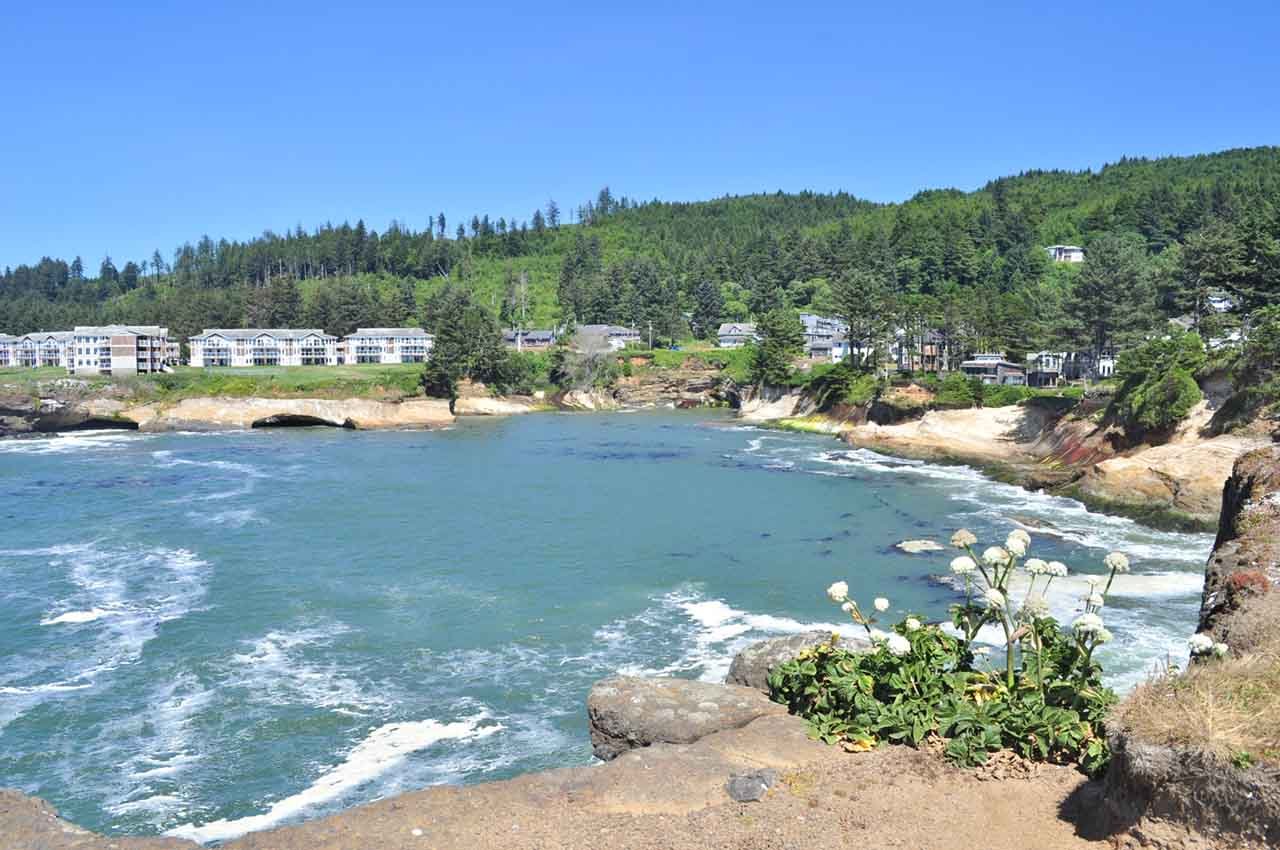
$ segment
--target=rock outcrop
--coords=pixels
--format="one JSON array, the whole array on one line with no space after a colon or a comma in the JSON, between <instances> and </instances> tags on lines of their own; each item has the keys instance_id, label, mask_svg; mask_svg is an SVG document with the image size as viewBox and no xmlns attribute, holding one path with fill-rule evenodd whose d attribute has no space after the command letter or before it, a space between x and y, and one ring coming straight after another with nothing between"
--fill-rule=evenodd
<instances>
[{"instance_id":1,"label":"rock outcrop","mask_svg":"<svg viewBox=\"0 0 1280 850\"><path fill-rule=\"evenodd\" d=\"M719 731L739 728L760 717L786 714L785 707L772 702L758 690L744 687L670 678L613 677L596 683L591 689L587 703L589 726L594 755L606 762L630 750L662 743L688 744Z\"/></svg>"},{"instance_id":2,"label":"rock outcrop","mask_svg":"<svg viewBox=\"0 0 1280 850\"><path fill-rule=\"evenodd\" d=\"M620 378L616 385L615 396L622 405L629 408L645 408L669 406L680 408L688 408L723 405L729 402L728 389L718 371L711 369L673 369L669 370L653 370L630 377Z\"/></svg>"},{"instance_id":3,"label":"rock outcrop","mask_svg":"<svg viewBox=\"0 0 1280 850\"><path fill-rule=\"evenodd\" d=\"M173 404L154 403L126 409L119 415L137 423L141 431L240 429L278 425L324 425L361 429L430 428L449 426L454 420L447 401L439 399L410 399L394 402L355 398L342 400L281 398L188 398Z\"/></svg>"},{"instance_id":4,"label":"rock outcrop","mask_svg":"<svg viewBox=\"0 0 1280 850\"><path fill-rule=\"evenodd\" d=\"M611 392L603 389L580 390L576 389L558 393L552 400L555 406L561 409L571 411L607 411L620 409L621 405Z\"/></svg>"},{"instance_id":5,"label":"rock outcrop","mask_svg":"<svg viewBox=\"0 0 1280 850\"><path fill-rule=\"evenodd\" d=\"M1225 616L1237 607L1237 587L1244 591L1252 581L1262 578L1274 585L1280 582L1280 445L1257 450L1243 456L1237 461L1223 489L1222 507L1215 547L1207 564L1204 590L1200 612L1199 631L1214 632L1217 638L1233 645L1237 644L1230 634L1230 623Z\"/></svg>"},{"instance_id":6,"label":"rock outcrop","mask_svg":"<svg viewBox=\"0 0 1280 850\"><path fill-rule=\"evenodd\" d=\"M1239 766L1193 747L1143 739L1124 718L1128 704L1122 704L1110 720L1109 737L1113 754L1103 789L1105 828L1126 830L1140 846L1197 850L1224 847L1280 847L1280 771L1272 757L1260 764ZM1233 632L1233 622L1250 614L1250 606L1280 579L1280 446L1254 450L1238 459L1224 487L1217 540L1206 567L1206 578L1198 631L1211 632L1216 639L1226 642L1235 656L1249 654L1248 627L1239 636ZM1185 717L1187 723L1213 723L1214 717ZM1147 705L1142 711L1160 710Z\"/></svg>"},{"instance_id":7,"label":"rock outcrop","mask_svg":"<svg viewBox=\"0 0 1280 850\"><path fill-rule=\"evenodd\" d=\"M752 644L735 655L725 680L727 684L751 688L769 693L768 675L775 667L793 659L806 649L832 640L831 632L814 631L771 639ZM868 644L855 638L841 637L841 645L852 648L866 648Z\"/></svg>"},{"instance_id":8,"label":"rock outcrop","mask_svg":"<svg viewBox=\"0 0 1280 850\"><path fill-rule=\"evenodd\" d=\"M1105 804L1101 826L1108 831L1126 830L1141 846L1177 850L1212 850L1230 847L1280 847L1280 770L1257 766L1241 770L1186 748L1146 743L1123 734L1111 734L1112 757L1103 788Z\"/></svg>"},{"instance_id":9,"label":"rock outcrop","mask_svg":"<svg viewBox=\"0 0 1280 850\"><path fill-rule=\"evenodd\" d=\"M542 405L535 400L516 397L500 397L469 396L455 399L453 411L456 416L498 416L519 415L542 409Z\"/></svg>"},{"instance_id":10,"label":"rock outcrop","mask_svg":"<svg viewBox=\"0 0 1280 850\"><path fill-rule=\"evenodd\" d=\"M1106 509L1163 518L1169 523L1209 529L1216 520L1223 486L1237 457L1270 442L1265 437L1250 433L1207 436L1204 430L1213 412L1203 403L1165 444L1116 449L1120 436L1090 420L1088 406L1070 413L1049 398L1012 406L931 411L917 419L888 426L871 422L843 429L840 436L851 445L927 461L964 463L998 470L1004 478L1019 482L1032 489L1056 489Z\"/></svg>"},{"instance_id":11,"label":"rock outcrop","mask_svg":"<svg viewBox=\"0 0 1280 850\"><path fill-rule=\"evenodd\" d=\"M761 422L805 416L813 412L814 408L813 403L799 389L789 388L767 387L760 388L752 387L739 400L739 415L746 422Z\"/></svg>"}]
</instances>

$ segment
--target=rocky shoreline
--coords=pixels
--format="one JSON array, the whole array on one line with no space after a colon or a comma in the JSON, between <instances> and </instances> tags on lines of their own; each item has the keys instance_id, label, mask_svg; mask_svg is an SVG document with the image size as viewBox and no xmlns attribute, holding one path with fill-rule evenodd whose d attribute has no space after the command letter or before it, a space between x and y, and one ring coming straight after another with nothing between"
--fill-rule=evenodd
<instances>
[{"instance_id":1,"label":"rocky shoreline","mask_svg":"<svg viewBox=\"0 0 1280 850\"><path fill-rule=\"evenodd\" d=\"M1272 444L1275 436L1260 426L1237 433L1212 434L1209 427L1215 407L1203 401L1163 443L1128 446L1101 421L1101 407L1046 398L1005 407L934 410L899 421L891 414L874 419L875 411L864 406L818 413L799 391L785 391L747 397L742 404L743 419L763 426L830 434L853 447L916 460L970 465L1001 481L1074 498L1103 513L1125 515L1154 526L1189 531L1215 531L1223 489L1236 460L1250 451Z\"/></svg>"}]
</instances>

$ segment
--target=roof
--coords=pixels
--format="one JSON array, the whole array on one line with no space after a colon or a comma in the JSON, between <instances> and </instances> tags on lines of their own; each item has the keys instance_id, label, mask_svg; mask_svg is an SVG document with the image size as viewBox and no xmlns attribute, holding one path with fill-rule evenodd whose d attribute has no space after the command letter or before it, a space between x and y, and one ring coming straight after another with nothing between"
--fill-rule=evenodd
<instances>
[{"instance_id":1,"label":"roof","mask_svg":"<svg viewBox=\"0 0 1280 850\"><path fill-rule=\"evenodd\" d=\"M554 341L556 337L555 331L551 330L524 330L508 329L503 332L504 340L515 341L518 335L523 340L541 340Z\"/></svg>"},{"instance_id":2,"label":"roof","mask_svg":"<svg viewBox=\"0 0 1280 850\"><path fill-rule=\"evenodd\" d=\"M168 328L156 326L108 325L106 326L75 326L73 333L77 335L89 335L106 336L127 334L138 336L168 336Z\"/></svg>"},{"instance_id":3,"label":"roof","mask_svg":"<svg viewBox=\"0 0 1280 850\"><path fill-rule=\"evenodd\" d=\"M1007 360L1002 358L972 359L964 361L960 364L962 369L967 366L1002 366L1025 371L1025 366Z\"/></svg>"},{"instance_id":4,"label":"roof","mask_svg":"<svg viewBox=\"0 0 1280 850\"><path fill-rule=\"evenodd\" d=\"M188 338L192 340L201 340L213 336L220 336L226 339L253 339L263 335L267 335L280 339L299 339L309 336L317 336L337 339L321 329L267 329L237 328L235 329L205 329L201 334Z\"/></svg>"},{"instance_id":5,"label":"roof","mask_svg":"<svg viewBox=\"0 0 1280 850\"><path fill-rule=\"evenodd\" d=\"M1053 245L1047 246L1048 251L1057 249L1062 250L1079 251L1083 251L1083 247L1072 245L1058 244L1060 245Z\"/></svg>"},{"instance_id":6,"label":"roof","mask_svg":"<svg viewBox=\"0 0 1280 850\"><path fill-rule=\"evenodd\" d=\"M39 331L26 334L18 339L40 340L53 339L59 341L66 341L71 339L74 335L74 331L55 331L53 332Z\"/></svg>"},{"instance_id":7,"label":"roof","mask_svg":"<svg viewBox=\"0 0 1280 850\"><path fill-rule=\"evenodd\" d=\"M348 334L347 338L364 336L385 337L412 337L435 338L420 327L402 327L400 328L358 328L353 334Z\"/></svg>"},{"instance_id":8,"label":"roof","mask_svg":"<svg viewBox=\"0 0 1280 850\"><path fill-rule=\"evenodd\" d=\"M578 326L577 331L581 333L592 334L623 335L639 335L638 329L609 324L587 324Z\"/></svg>"},{"instance_id":9,"label":"roof","mask_svg":"<svg viewBox=\"0 0 1280 850\"><path fill-rule=\"evenodd\" d=\"M731 335L750 335L756 333L756 323L724 323L719 326L718 335L722 336Z\"/></svg>"}]
</instances>

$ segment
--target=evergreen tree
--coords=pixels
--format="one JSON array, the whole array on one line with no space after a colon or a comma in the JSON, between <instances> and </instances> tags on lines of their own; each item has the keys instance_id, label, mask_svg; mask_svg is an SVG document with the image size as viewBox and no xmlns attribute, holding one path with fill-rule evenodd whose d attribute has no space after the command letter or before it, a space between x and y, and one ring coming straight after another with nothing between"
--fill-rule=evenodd
<instances>
[{"instance_id":1,"label":"evergreen tree","mask_svg":"<svg viewBox=\"0 0 1280 850\"><path fill-rule=\"evenodd\" d=\"M753 353L751 365L751 379L759 386L781 386L788 382L793 371L792 363L804 352L804 328L796 312L788 309L776 309L764 315L757 324L757 330L760 340Z\"/></svg>"},{"instance_id":2,"label":"evergreen tree","mask_svg":"<svg viewBox=\"0 0 1280 850\"><path fill-rule=\"evenodd\" d=\"M1091 244L1067 305L1068 314L1073 318L1078 334L1096 356L1118 344L1129 343L1141 338L1142 332L1150 328L1155 315L1155 295L1151 276L1146 264L1145 247L1138 237L1131 235L1109 235L1096 240Z\"/></svg>"},{"instance_id":3,"label":"evergreen tree","mask_svg":"<svg viewBox=\"0 0 1280 850\"><path fill-rule=\"evenodd\" d=\"M701 338L708 339L715 338L719 323L724 311L724 301L718 286L706 277L700 277L694 288L694 298L695 304L692 321L694 334Z\"/></svg>"},{"instance_id":4,"label":"evergreen tree","mask_svg":"<svg viewBox=\"0 0 1280 850\"><path fill-rule=\"evenodd\" d=\"M855 362L874 369L878 364L881 348L893 320L889 283L881 273L860 269L852 269L840 277L833 286L833 294L837 315L849 325L848 338Z\"/></svg>"}]
</instances>

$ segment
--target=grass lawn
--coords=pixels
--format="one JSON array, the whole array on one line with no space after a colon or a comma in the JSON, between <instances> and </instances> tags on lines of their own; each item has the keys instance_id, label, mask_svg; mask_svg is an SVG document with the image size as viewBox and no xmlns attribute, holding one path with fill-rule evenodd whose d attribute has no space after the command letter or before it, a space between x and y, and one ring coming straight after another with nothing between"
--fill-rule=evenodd
<instances>
[{"instance_id":1,"label":"grass lawn","mask_svg":"<svg viewBox=\"0 0 1280 850\"><path fill-rule=\"evenodd\" d=\"M351 397L394 399L417 394L422 364L396 364L388 365L303 366L208 368L176 367L174 372L128 378L125 382L136 386L140 395L155 394L167 400L201 396L312 397L344 398Z\"/></svg>"}]
</instances>

